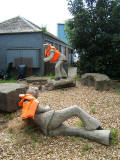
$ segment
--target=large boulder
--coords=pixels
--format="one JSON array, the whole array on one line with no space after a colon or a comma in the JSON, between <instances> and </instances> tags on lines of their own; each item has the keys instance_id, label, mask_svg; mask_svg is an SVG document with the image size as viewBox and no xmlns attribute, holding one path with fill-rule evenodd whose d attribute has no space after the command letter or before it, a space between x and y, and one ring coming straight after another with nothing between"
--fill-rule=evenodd
<instances>
[{"instance_id":1,"label":"large boulder","mask_svg":"<svg viewBox=\"0 0 120 160\"><path fill-rule=\"evenodd\" d=\"M96 90L108 90L110 85L110 79L107 75L98 73L86 73L82 75L81 78L81 83L84 85L91 86L95 87Z\"/></svg>"},{"instance_id":2,"label":"large boulder","mask_svg":"<svg viewBox=\"0 0 120 160\"><path fill-rule=\"evenodd\" d=\"M9 112L13 112L17 110L18 108L18 104L20 99L19 98L19 94L21 93L25 93L28 87L27 85L19 83L1 83L0 86L0 110L2 111Z\"/></svg>"}]
</instances>

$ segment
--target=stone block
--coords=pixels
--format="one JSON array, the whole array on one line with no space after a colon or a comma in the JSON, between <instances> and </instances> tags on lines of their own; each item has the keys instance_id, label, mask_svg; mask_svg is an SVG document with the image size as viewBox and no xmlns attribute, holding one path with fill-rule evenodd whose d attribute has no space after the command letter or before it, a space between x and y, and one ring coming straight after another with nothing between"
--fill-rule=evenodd
<instances>
[{"instance_id":1,"label":"stone block","mask_svg":"<svg viewBox=\"0 0 120 160\"><path fill-rule=\"evenodd\" d=\"M18 106L19 100L20 102L19 95L21 93L26 93L26 91L28 87L27 85L19 83L1 83L0 86L0 110L3 111L8 112L12 112L16 111L19 107Z\"/></svg>"},{"instance_id":2,"label":"stone block","mask_svg":"<svg viewBox=\"0 0 120 160\"><path fill-rule=\"evenodd\" d=\"M91 86L95 87L96 90L108 90L110 87L109 88L110 84L110 80L108 76L104 74L94 73L86 73L82 75L81 78L81 83L84 85Z\"/></svg>"}]
</instances>

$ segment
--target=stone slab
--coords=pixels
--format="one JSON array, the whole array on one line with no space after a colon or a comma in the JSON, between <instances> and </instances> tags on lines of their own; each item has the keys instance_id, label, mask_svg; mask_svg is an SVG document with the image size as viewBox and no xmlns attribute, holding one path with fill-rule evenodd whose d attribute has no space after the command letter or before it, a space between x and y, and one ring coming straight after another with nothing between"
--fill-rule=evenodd
<instances>
[{"instance_id":1,"label":"stone slab","mask_svg":"<svg viewBox=\"0 0 120 160\"><path fill-rule=\"evenodd\" d=\"M98 73L86 73L82 75L81 78L81 84L89 86L91 86L95 87L96 90L108 90L110 85L110 79L107 75Z\"/></svg>"},{"instance_id":2,"label":"stone slab","mask_svg":"<svg viewBox=\"0 0 120 160\"><path fill-rule=\"evenodd\" d=\"M19 83L0 83L0 110L3 111L8 112L12 112L16 111L19 107L18 106L19 100L20 102L19 95L21 93L25 93L28 87L27 85Z\"/></svg>"},{"instance_id":3,"label":"stone slab","mask_svg":"<svg viewBox=\"0 0 120 160\"><path fill-rule=\"evenodd\" d=\"M45 77L40 77L34 76L36 77L32 76L31 77L27 77L26 80L26 82L31 83L38 83L36 82L40 83L45 84L49 78Z\"/></svg>"}]
</instances>

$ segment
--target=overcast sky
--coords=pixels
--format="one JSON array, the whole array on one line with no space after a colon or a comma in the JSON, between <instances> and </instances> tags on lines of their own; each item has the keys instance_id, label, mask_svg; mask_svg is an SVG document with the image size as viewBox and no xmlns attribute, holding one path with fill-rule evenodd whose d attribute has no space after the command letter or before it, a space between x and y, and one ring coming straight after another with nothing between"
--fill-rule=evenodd
<instances>
[{"instance_id":1,"label":"overcast sky","mask_svg":"<svg viewBox=\"0 0 120 160\"><path fill-rule=\"evenodd\" d=\"M32 22L41 27L42 26L46 26L48 31L54 34L55 35L57 35L57 23L62 23L66 20L72 17L69 12L67 7L67 0L0 0L0 22L2 22L9 19L17 16L21 16Z\"/></svg>"}]
</instances>

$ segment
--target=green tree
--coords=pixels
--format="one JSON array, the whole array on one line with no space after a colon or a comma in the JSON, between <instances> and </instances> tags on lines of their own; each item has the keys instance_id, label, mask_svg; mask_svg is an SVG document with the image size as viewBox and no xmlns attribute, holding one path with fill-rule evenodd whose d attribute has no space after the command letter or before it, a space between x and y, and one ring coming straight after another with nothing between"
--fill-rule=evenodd
<instances>
[{"instance_id":1,"label":"green tree","mask_svg":"<svg viewBox=\"0 0 120 160\"><path fill-rule=\"evenodd\" d=\"M78 66L79 73L82 74L88 72L95 72L104 73L108 75L112 78L120 78L120 24L120 0L68 0L68 6L69 10L73 16L73 19L67 21L66 24L66 30L68 38L73 47L74 48L75 48L79 51L80 55L80 62Z\"/></svg>"},{"instance_id":2,"label":"green tree","mask_svg":"<svg viewBox=\"0 0 120 160\"><path fill-rule=\"evenodd\" d=\"M47 27L43 25L41 27L42 32L45 33L47 32Z\"/></svg>"}]
</instances>

